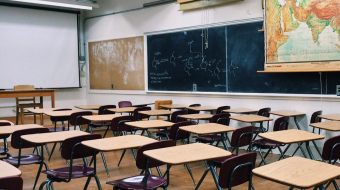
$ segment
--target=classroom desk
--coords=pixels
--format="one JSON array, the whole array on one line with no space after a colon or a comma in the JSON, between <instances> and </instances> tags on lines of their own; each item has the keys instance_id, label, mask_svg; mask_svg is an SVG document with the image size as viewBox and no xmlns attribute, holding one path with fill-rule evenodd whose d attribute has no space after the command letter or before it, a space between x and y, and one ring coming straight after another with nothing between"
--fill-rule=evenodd
<instances>
[{"instance_id":1,"label":"classroom desk","mask_svg":"<svg viewBox=\"0 0 340 190\"><path fill-rule=\"evenodd\" d=\"M237 108L235 109L231 109L223 110L223 112L231 113L240 114L249 114L251 113L258 112L258 110L245 108Z\"/></svg>"},{"instance_id":2,"label":"classroom desk","mask_svg":"<svg viewBox=\"0 0 340 190\"><path fill-rule=\"evenodd\" d=\"M24 135L20 137L25 140L33 143L42 144L52 143L63 142L65 139L83 135L90 134L82 131L74 130L76 131L65 131L49 133L36 134Z\"/></svg>"},{"instance_id":3,"label":"classroom desk","mask_svg":"<svg viewBox=\"0 0 340 190\"><path fill-rule=\"evenodd\" d=\"M171 165L176 165L185 164L202 161L208 161L208 166L206 172L211 171L213 178L218 189L220 189L218 185L218 179L217 175L213 170L213 159L221 158L233 155L229 152L220 148L213 146L201 143L194 143L192 144L182 145L165 148L150 150L144 152L144 155L148 157L162 162L167 164L167 174L169 178L170 169ZM202 177L200 181L198 184L202 183ZM144 170L148 172L148 169Z\"/></svg>"},{"instance_id":4,"label":"classroom desk","mask_svg":"<svg viewBox=\"0 0 340 190\"><path fill-rule=\"evenodd\" d=\"M298 143L298 145L297 149L301 148L300 149L306 158L308 158L307 157L304 151L301 146L304 143L311 159L315 160L315 159L310 149L309 144L310 141L324 139L324 136L301 130L293 129L288 129L290 130L286 130L271 132L263 133L259 134L259 136L265 139L267 139L275 141L282 144L289 144L281 155L280 159L285 157L284 155L289 148L293 143Z\"/></svg>"},{"instance_id":5,"label":"classroom desk","mask_svg":"<svg viewBox=\"0 0 340 190\"><path fill-rule=\"evenodd\" d=\"M311 123L310 126L326 130L331 131L340 131L340 121L336 121L332 120L334 121L319 122L315 123Z\"/></svg>"},{"instance_id":6,"label":"classroom desk","mask_svg":"<svg viewBox=\"0 0 340 190\"><path fill-rule=\"evenodd\" d=\"M326 163L303 158L299 157L291 157L286 159L263 166L253 169L253 173L258 176L266 179L286 185L290 186L290 190L294 188L303 189L308 189L312 187L319 187L324 190L323 184L340 176L340 167L336 166Z\"/></svg>"},{"instance_id":7,"label":"classroom desk","mask_svg":"<svg viewBox=\"0 0 340 190\"><path fill-rule=\"evenodd\" d=\"M54 91L55 93L56 89L36 89L34 90L10 90L0 91L0 98L9 98L28 97L40 97L40 102L43 102L43 96L50 96L51 98L51 107L54 108L55 106L55 98Z\"/></svg>"},{"instance_id":8,"label":"classroom desk","mask_svg":"<svg viewBox=\"0 0 340 190\"><path fill-rule=\"evenodd\" d=\"M8 177L21 176L21 171L19 169L12 165L0 160L0 178Z\"/></svg>"},{"instance_id":9,"label":"classroom desk","mask_svg":"<svg viewBox=\"0 0 340 190\"><path fill-rule=\"evenodd\" d=\"M40 124L42 125L44 124L43 113L47 111L48 113L48 111L52 111L57 109L61 109L59 108L45 108L41 109L27 109L27 111L35 114L40 114Z\"/></svg>"},{"instance_id":10,"label":"classroom desk","mask_svg":"<svg viewBox=\"0 0 340 190\"><path fill-rule=\"evenodd\" d=\"M101 152L113 151L131 149L136 149L143 145L155 142L158 142L155 140L147 137L136 135L125 135L127 136L122 136L106 138L93 140L83 141L81 142L82 144L91 148L95 150L97 150ZM133 151L134 158L136 159L136 155ZM110 177L107 169L106 173L107 172L108 177Z\"/></svg>"},{"instance_id":11,"label":"classroom desk","mask_svg":"<svg viewBox=\"0 0 340 190\"><path fill-rule=\"evenodd\" d=\"M15 124L7 120L0 120L0 122L6 122L12 124L10 125L14 125Z\"/></svg>"},{"instance_id":12,"label":"classroom desk","mask_svg":"<svg viewBox=\"0 0 340 190\"><path fill-rule=\"evenodd\" d=\"M186 119L195 120L209 120L211 119L213 115L211 114L188 114L186 115L179 115L178 117Z\"/></svg>"},{"instance_id":13,"label":"classroom desk","mask_svg":"<svg viewBox=\"0 0 340 190\"><path fill-rule=\"evenodd\" d=\"M56 111L50 110L52 111L45 111L42 113L48 116L53 117L57 119L57 117L71 117L69 116L73 113L80 112L76 110L70 110L60 111ZM57 124L56 126L57 121L54 121L54 132L56 132L57 128Z\"/></svg>"},{"instance_id":14,"label":"classroom desk","mask_svg":"<svg viewBox=\"0 0 340 190\"><path fill-rule=\"evenodd\" d=\"M204 124L192 125L179 127L180 130L183 130L188 132L197 134L201 135L212 134L216 134L220 133L221 135L223 145L226 150L229 150L226 144L224 136L225 133L230 132L236 130L235 128L228 126L216 123L206 123ZM213 143L212 141L211 145Z\"/></svg>"},{"instance_id":15,"label":"classroom desk","mask_svg":"<svg viewBox=\"0 0 340 190\"><path fill-rule=\"evenodd\" d=\"M141 134L143 134L144 131L144 130L148 131L148 129L158 129L163 128L165 129L165 133L167 137L167 139L169 139L167 131L167 128L172 126L174 123L162 120L149 120L145 121L141 121L129 122L125 122L125 126L126 125L137 128L143 131ZM148 133L148 137L151 137L150 133Z\"/></svg>"},{"instance_id":16,"label":"classroom desk","mask_svg":"<svg viewBox=\"0 0 340 190\"><path fill-rule=\"evenodd\" d=\"M39 128L43 128L43 126L35 124L27 124L23 125L18 125L4 126L0 127L0 135L9 135L16 131L26 129Z\"/></svg>"},{"instance_id":17,"label":"classroom desk","mask_svg":"<svg viewBox=\"0 0 340 190\"><path fill-rule=\"evenodd\" d=\"M106 114L102 115L91 115L83 116L81 117L87 120L88 120L88 131L89 129L92 134L92 127L90 127L90 123L93 122L106 122L110 121L115 118L120 117L122 117L122 115L116 114ZM103 136L103 138L105 137L108 131L109 127L108 126Z\"/></svg>"},{"instance_id":18,"label":"classroom desk","mask_svg":"<svg viewBox=\"0 0 340 190\"><path fill-rule=\"evenodd\" d=\"M186 107L186 109L196 111L209 111L212 115L213 113L213 112L217 110L217 107L207 106L195 106L193 107Z\"/></svg>"},{"instance_id":19,"label":"classroom desk","mask_svg":"<svg viewBox=\"0 0 340 190\"><path fill-rule=\"evenodd\" d=\"M170 104L166 105L159 105L159 107L164 108L169 110L174 109L183 109L187 107L186 105L176 104Z\"/></svg>"},{"instance_id":20,"label":"classroom desk","mask_svg":"<svg viewBox=\"0 0 340 190\"><path fill-rule=\"evenodd\" d=\"M319 115L318 117L323 119L332 120L340 121L340 114L328 114L326 115Z\"/></svg>"},{"instance_id":21,"label":"classroom desk","mask_svg":"<svg viewBox=\"0 0 340 190\"><path fill-rule=\"evenodd\" d=\"M80 109L85 110L99 110L99 108L103 105L79 105L77 106L74 107Z\"/></svg>"},{"instance_id":22,"label":"classroom desk","mask_svg":"<svg viewBox=\"0 0 340 190\"><path fill-rule=\"evenodd\" d=\"M137 113L143 114L149 116L167 116L169 121L170 121L170 115L174 112L167 110L150 110L148 111L140 111Z\"/></svg>"},{"instance_id":23,"label":"classroom desk","mask_svg":"<svg viewBox=\"0 0 340 190\"><path fill-rule=\"evenodd\" d=\"M137 107L126 107L122 108L113 108L107 109L110 111L117 113L133 113L136 108Z\"/></svg>"},{"instance_id":24,"label":"classroom desk","mask_svg":"<svg viewBox=\"0 0 340 190\"><path fill-rule=\"evenodd\" d=\"M275 115L284 116L293 117L294 119L294 121L298 129L301 130L301 129L296 119L297 116L301 116L305 115L305 113L299 112L288 110L281 110L277 111L272 111L268 113Z\"/></svg>"},{"instance_id":25,"label":"classroom desk","mask_svg":"<svg viewBox=\"0 0 340 190\"><path fill-rule=\"evenodd\" d=\"M148 105L152 105L156 103L144 103L146 104L142 104L132 105L132 107L144 107Z\"/></svg>"}]
</instances>

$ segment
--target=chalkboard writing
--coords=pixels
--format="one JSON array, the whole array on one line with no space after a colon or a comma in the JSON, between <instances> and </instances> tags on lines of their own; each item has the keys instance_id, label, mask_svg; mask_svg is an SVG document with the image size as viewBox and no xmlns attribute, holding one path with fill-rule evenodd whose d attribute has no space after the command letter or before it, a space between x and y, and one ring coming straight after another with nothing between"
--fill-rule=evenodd
<instances>
[{"instance_id":1,"label":"chalkboard writing","mask_svg":"<svg viewBox=\"0 0 340 190\"><path fill-rule=\"evenodd\" d=\"M216 92L226 92L226 52L225 31L225 27L208 28L208 48L206 49L206 44L202 44L202 30L195 30L148 36L147 38L148 50L148 86L149 90L168 91L191 91L195 90L199 91Z\"/></svg>"}]
</instances>

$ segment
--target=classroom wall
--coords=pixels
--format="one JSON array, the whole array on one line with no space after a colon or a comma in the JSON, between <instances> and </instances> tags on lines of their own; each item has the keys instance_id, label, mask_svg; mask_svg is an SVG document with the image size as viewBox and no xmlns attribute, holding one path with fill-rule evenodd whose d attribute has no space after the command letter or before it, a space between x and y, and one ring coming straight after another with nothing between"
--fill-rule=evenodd
<instances>
[{"instance_id":1,"label":"classroom wall","mask_svg":"<svg viewBox=\"0 0 340 190\"><path fill-rule=\"evenodd\" d=\"M209 106L218 106L229 105L233 108L239 108L244 107L258 109L265 107L270 107L274 110L280 110L285 109L305 112L306 116L302 117L298 117L298 121L303 130L312 130L308 125L310 116L315 111L322 109L325 114L338 112L339 99L335 96L301 95L286 95L276 94L272 95L266 94L216 94L202 93L198 94L190 93L138 93L124 92L116 93L112 91L98 91L94 93L87 90L86 100L88 104L116 104L120 101L126 100L130 100L133 104L150 103L156 100L164 100L171 99L176 104L188 104L198 103ZM202 13L200 10L184 12L178 11L179 5L173 3L171 4L113 15L91 19L85 21L85 36L87 41L100 40L128 37L140 35L146 32L150 32L201 25L202 23ZM209 23L217 23L235 20L248 19L262 17L262 8L261 4L262 0L244 0L244 1L223 6L216 7L209 9ZM90 12L86 11L85 18L92 16L126 10L129 8L136 8L141 6L140 1L125 0L118 1L116 0L110 1L98 0L100 8ZM337 134L337 133L324 132L320 133L328 138ZM244 124L232 121L230 126L244 126ZM296 128L293 119L291 119L290 128ZM322 147L323 141L317 141L318 146ZM270 116L274 119L278 116ZM114 7L118 4L121 7Z\"/></svg>"}]
</instances>

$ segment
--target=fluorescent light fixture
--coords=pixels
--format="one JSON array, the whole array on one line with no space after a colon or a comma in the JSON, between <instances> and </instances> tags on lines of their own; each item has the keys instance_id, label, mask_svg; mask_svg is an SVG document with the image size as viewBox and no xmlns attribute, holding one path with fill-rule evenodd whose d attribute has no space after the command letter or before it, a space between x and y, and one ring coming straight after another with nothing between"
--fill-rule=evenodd
<instances>
[{"instance_id":1,"label":"fluorescent light fixture","mask_svg":"<svg viewBox=\"0 0 340 190\"><path fill-rule=\"evenodd\" d=\"M92 10L92 7L90 6L78 5L65 3L57 2L48 1L40 0L11 0L14 1L28 3L38 4L47 5L63 7L74 8L81 9Z\"/></svg>"}]
</instances>

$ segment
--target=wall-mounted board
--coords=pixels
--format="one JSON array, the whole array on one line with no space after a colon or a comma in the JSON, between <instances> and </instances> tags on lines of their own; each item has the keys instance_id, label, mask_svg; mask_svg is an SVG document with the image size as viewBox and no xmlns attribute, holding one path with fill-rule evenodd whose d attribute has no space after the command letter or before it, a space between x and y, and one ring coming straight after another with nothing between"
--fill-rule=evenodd
<instances>
[{"instance_id":1,"label":"wall-mounted board","mask_svg":"<svg viewBox=\"0 0 340 190\"><path fill-rule=\"evenodd\" d=\"M114 39L102 41L88 42L89 67L89 73L90 89L109 90L145 90L144 73L144 47L143 36L118 39Z\"/></svg>"}]
</instances>

